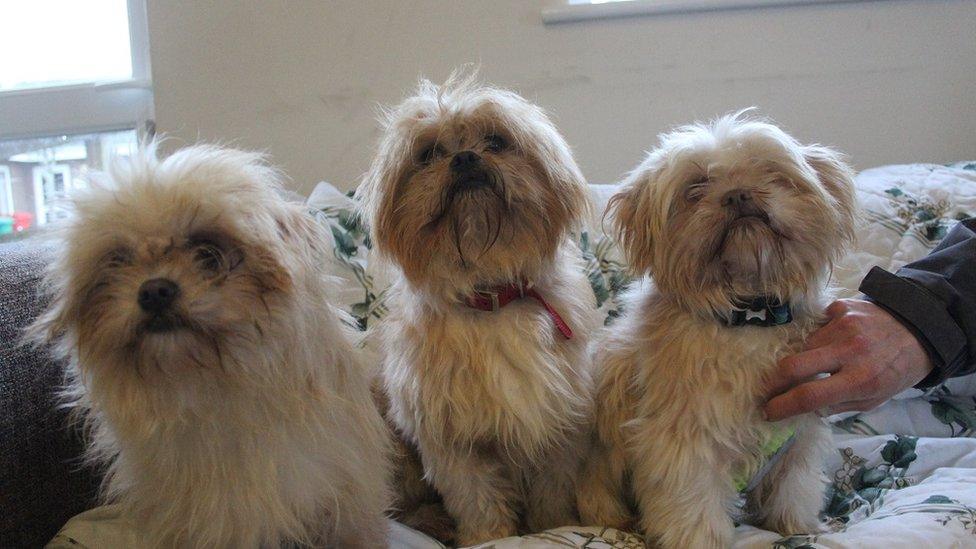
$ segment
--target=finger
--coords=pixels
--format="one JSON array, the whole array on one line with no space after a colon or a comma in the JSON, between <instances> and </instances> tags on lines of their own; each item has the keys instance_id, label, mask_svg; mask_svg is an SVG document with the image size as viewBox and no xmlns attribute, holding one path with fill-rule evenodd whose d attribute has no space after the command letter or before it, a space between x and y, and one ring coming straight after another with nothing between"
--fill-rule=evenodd
<instances>
[{"instance_id":1,"label":"finger","mask_svg":"<svg viewBox=\"0 0 976 549\"><path fill-rule=\"evenodd\" d=\"M863 299L849 298L836 300L825 309L826 316L831 319L845 316L848 313L863 311L865 306L870 306L871 304Z\"/></svg>"},{"instance_id":2,"label":"finger","mask_svg":"<svg viewBox=\"0 0 976 549\"><path fill-rule=\"evenodd\" d=\"M802 352L798 354L786 357L780 360L775 371L766 384L766 395L777 395L821 373L835 373L841 368L845 356L836 347L824 347Z\"/></svg>"},{"instance_id":3,"label":"finger","mask_svg":"<svg viewBox=\"0 0 976 549\"><path fill-rule=\"evenodd\" d=\"M827 378L814 380L800 385L768 401L763 409L768 421L776 421L801 414L813 412L819 409L830 407L853 399L854 385L849 375L842 371Z\"/></svg>"},{"instance_id":4,"label":"finger","mask_svg":"<svg viewBox=\"0 0 976 549\"><path fill-rule=\"evenodd\" d=\"M843 339L848 330L843 321L843 316L834 318L808 336L804 343L803 348L806 350L814 349L827 346L836 341Z\"/></svg>"},{"instance_id":5,"label":"finger","mask_svg":"<svg viewBox=\"0 0 976 549\"><path fill-rule=\"evenodd\" d=\"M842 300L837 300L831 303L824 311L828 319L832 319L843 316L843 315L852 310L849 300L841 299Z\"/></svg>"},{"instance_id":6,"label":"finger","mask_svg":"<svg viewBox=\"0 0 976 549\"><path fill-rule=\"evenodd\" d=\"M829 407L829 415L847 412L865 412L873 410L883 404L886 400L868 399L840 403Z\"/></svg>"}]
</instances>

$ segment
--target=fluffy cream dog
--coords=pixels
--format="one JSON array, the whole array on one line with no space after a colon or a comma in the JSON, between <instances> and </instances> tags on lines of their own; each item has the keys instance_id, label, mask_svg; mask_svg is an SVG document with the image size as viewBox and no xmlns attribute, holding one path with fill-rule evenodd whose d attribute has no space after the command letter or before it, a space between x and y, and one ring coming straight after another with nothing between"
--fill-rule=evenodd
<instances>
[{"instance_id":1,"label":"fluffy cream dog","mask_svg":"<svg viewBox=\"0 0 976 549\"><path fill-rule=\"evenodd\" d=\"M512 92L476 85L473 76L455 76L442 87L423 81L417 93L389 113L379 151L363 184L363 201L375 248L397 266L390 316L380 327L385 353L383 375L394 424L420 451L426 476L442 494L447 509L457 522L459 543L468 544L515 534L521 524L532 531L576 522L575 485L591 408L590 360L585 349L591 333L599 324L594 298L568 235L589 208L584 182L566 143L541 110Z\"/></svg>"},{"instance_id":2,"label":"fluffy cream dog","mask_svg":"<svg viewBox=\"0 0 976 549\"><path fill-rule=\"evenodd\" d=\"M367 374L356 359L340 312L329 303L332 289L322 273L326 242L302 208L278 197L279 174L254 154L201 146L181 150L160 162L151 148L95 180L88 191L79 193L47 280L53 303L31 330L36 339L54 338L58 350L69 359L70 396L91 432L91 458L107 467L106 498L118 502L146 536L147 547L275 547L292 542L314 546L379 547L386 544L387 442L385 427L371 400Z\"/></svg>"},{"instance_id":3,"label":"fluffy cream dog","mask_svg":"<svg viewBox=\"0 0 976 549\"><path fill-rule=\"evenodd\" d=\"M632 505L640 510L639 526L648 539L667 548L708 548L729 546L734 528L729 513L735 498L734 475L755 473L763 462L762 447L786 429L795 429L795 438L747 496L748 520L784 534L818 531L823 494L821 468L830 433L813 414L776 425L764 421L761 410L764 380L781 357L796 350L821 320L830 267L852 236L854 200L851 170L828 148L801 145L774 125L744 118L739 114L722 118L711 124L688 126L661 137L660 146L627 178L607 209L633 270L654 276L638 285L629 298L626 312L597 353L597 437L581 491L581 513L587 523L627 527Z\"/></svg>"}]
</instances>

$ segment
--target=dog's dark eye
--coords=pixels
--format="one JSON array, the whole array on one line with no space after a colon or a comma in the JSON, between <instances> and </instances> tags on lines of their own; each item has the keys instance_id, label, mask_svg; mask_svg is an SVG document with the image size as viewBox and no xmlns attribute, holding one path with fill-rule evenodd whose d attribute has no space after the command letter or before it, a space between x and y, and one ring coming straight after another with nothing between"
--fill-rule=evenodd
<instances>
[{"instance_id":1,"label":"dog's dark eye","mask_svg":"<svg viewBox=\"0 0 976 549\"><path fill-rule=\"evenodd\" d=\"M103 261L104 265L111 268L129 265L132 263L132 251L124 247L120 247L109 251L104 256Z\"/></svg>"},{"instance_id":2,"label":"dog's dark eye","mask_svg":"<svg viewBox=\"0 0 976 549\"><path fill-rule=\"evenodd\" d=\"M212 233L191 237L188 242L187 248L190 252L196 265L202 270L213 274L230 272L237 268L244 260L243 250L232 240Z\"/></svg>"},{"instance_id":3,"label":"dog's dark eye","mask_svg":"<svg viewBox=\"0 0 976 549\"><path fill-rule=\"evenodd\" d=\"M508 149L509 145L507 140L503 137L496 134L491 134L485 137L485 150L495 153L501 152Z\"/></svg>"},{"instance_id":4,"label":"dog's dark eye","mask_svg":"<svg viewBox=\"0 0 976 549\"><path fill-rule=\"evenodd\" d=\"M194 260L203 270L215 272L221 269L224 264L224 254L220 247L213 243L209 242L201 242L196 244L194 251Z\"/></svg>"},{"instance_id":5,"label":"dog's dark eye","mask_svg":"<svg viewBox=\"0 0 976 549\"><path fill-rule=\"evenodd\" d=\"M422 165L429 165L430 163L444 155L445 151L443 147L439 144L434 144L420 150L417 156L417 162Z\"/></svg>"},{"instance_id":6,"label":"dog's dark eye","mask_svg":"<svg viewBox=\"0 0 976 549\"><path fill-rule=\"evenodd\" d=\"M702 177L685 189L685 199L690 202L698 202L703 198L707 190L707 187L710 181L707 177Z\"/></svg>"}]
</instances>

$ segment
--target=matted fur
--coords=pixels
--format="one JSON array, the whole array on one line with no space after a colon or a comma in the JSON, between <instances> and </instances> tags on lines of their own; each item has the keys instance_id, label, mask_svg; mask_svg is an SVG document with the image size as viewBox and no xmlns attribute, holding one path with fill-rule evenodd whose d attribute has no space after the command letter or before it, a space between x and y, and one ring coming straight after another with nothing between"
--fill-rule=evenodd
<instances>
[{"instance_id":1,"label":"matted fur","mask_svg":"<svg viewBox=\"0 0 976 549\"><path fill-rule=\"evenodd\" d=\"M261 155L197 145L159 161L152 146L93 179L91 187L73 196L73 213L59 234L59 245L44 285L52 300L49 310L30 328L29 336L38 342L53 341L56 351L68 359L68 399L90 432L89 458L106 467L104 499L119 503L145 534L146 547L268 547L297 542L314 546L377 547L386 543L388 441L383 422L372 404L367 373L356 358L340 312L329 303L333 291L322 262L328 250L319 228L298 205L279 199L279 174L263 162ZM179 294L169 318L175 329L153 333L136 297L144 280L166 277L179 285Z\"/></svg>"},{"instance_id":2,"label":"matted fur","mask_svg":"<svg viewBox=\"0 0 976 549\"><path fill-rule=\"evenodd\" d=\"M802 146L774 125L737 114L705 124L684 127L661 137L660 145L629 175L607 209L630 263L638 273L653 276L639 283L626 299L625 313L597 350L596 438L580 490L580 511L585 523L624 527L632 526L632 509L639 509L638 525L650 542L670 548L728 547L732 538L733 472L754 472L762 461L761 447L776 427L796 426L798 439L747 499L747 520L786 535L819 531L818 514L823 502L822 465L830 433L816 416L808 415L774 425L764 421L761 410L764 382L779 358L799 350L805 337L822 322L822 310L830 296L826 288L830 266L852 236L854 203L852 173L837 153L820 146ZM757 295L775 296L791 304L795 321L779 327L726 327L723 321L739 298ZM768 216L737 218L732 207L723 203L729 192L750 192L753 205Z\"/></svg>"},{"instance_id":3,"label":"matted fur","mask_svg":"<svg viewBox=\"0 0 976 549\"><path fill-rule=\"evenodd\" d=\"M463 545L514 535L521 525L532 531L576 522L575 484L591 411L590 360L585 348L599 321L592 294L569 237L569 230L578 225L589 208L585 183L564 140L541 110L510 91L478 85L473 75L455 75L442 87L423 80L416 94L389 112L377 155L362 186L363 207L377 251L396 266L399 276L391 289L392 311L379 330L385 353L383 373L393 423L419 449L426 476L441 494L458 527L458 541ZM526 280L561 314L576 336L565 341L542 306L530 299L519 300L493 313L471 309L461 302L475 287ZM468 150L482 157L488 184L476 190L459 192L449 166L456 154Z\"/></svg>"}]
</instances>

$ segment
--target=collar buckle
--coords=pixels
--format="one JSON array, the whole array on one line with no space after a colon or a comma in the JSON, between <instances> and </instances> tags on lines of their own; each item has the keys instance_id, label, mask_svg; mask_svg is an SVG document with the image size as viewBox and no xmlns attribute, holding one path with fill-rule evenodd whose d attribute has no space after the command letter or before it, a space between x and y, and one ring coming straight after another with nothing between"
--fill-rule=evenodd
<instances>
[{"instance_id":1,"label":"collar buckle","mask_svg":"<svg viewBox=\"0 0 976 549\"><path fill-rule=\"evenodd\" d=\"M572 339L573 333L571 329L555 309L531 285L524 282L514 283L508 285L485 288L474 288L472 292L465 300L468 306L479 310L495 312L502 307L515 300L530 297L542 305L552 320L556 328L565 339Z\"/></svg>"},{"instance_id":2,"label":"collar buckle","mask_svg":"<svg viewBox=\"0 0 976 549\"><path fill-rule=\"evenodd\" d=\"M498 291L476 289L473 291L479 296L487 300L490 304L492 312L497 312L500 308L499 295Z\"/></svg>"}]
</instances>

